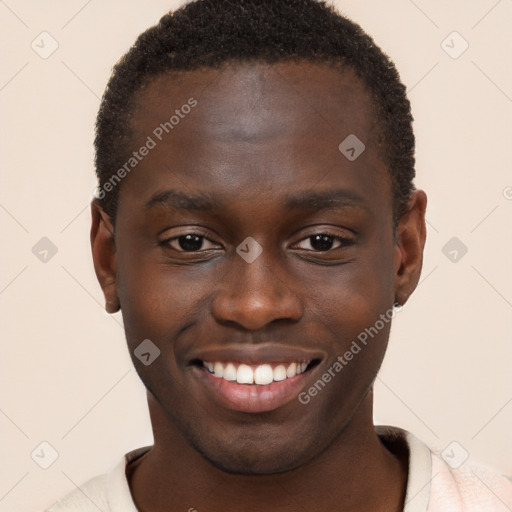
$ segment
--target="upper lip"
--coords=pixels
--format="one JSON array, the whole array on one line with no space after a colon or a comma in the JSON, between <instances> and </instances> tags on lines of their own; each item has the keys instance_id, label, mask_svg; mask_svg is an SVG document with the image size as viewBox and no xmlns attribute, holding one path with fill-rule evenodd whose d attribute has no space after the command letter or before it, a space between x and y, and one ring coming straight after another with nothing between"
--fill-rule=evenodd
<instances>
[{"instance_id":1,"label":"upper lip","mask_svg":"<svg viewBox=\"0 0 512 512\"><path fill-rule=\"evenodd\" d=\"M322 351L272 344L256 346L244 345L231 346L219 348L214 348L198 350L190 356L190 365L199 360L203 362L237 362L249 365L277 363L309 362L313 360L320 360L324 359L326 354Z\"/></svg>"}]
</instances>

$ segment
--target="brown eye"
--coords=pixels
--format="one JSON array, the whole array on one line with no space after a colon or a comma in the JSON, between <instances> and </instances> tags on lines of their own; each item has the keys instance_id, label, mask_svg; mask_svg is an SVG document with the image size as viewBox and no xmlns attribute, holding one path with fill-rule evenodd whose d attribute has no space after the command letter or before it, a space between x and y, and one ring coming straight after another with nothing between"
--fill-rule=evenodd
<instances>
[{"instance_id":1,"label":"brown eye","mask_svg":"<svg viewBox=\"0 0 512 512\"><path fill-rule=\"evenodd\" d=\"M192 234L189 234L178 237L176 240L180 248L185 251L195 251L200 250L203 244L204 238L198 235Z\"/></svg>"},{"instance_id":2,"label":"brown eye","mask_svg":"<svg viewBox=\"0 0 512 512\"><path fill-rule=\"evenodd\" d=\"M304 244L299 248L311 251L320 252L325 252L345 246L351 245L355 242L352 239L328 233L321 233L312 235L304 239L298 244Z\"/></svg>"},{"instance_id":3,"label":"brown eye","mask_svg":"<svg viewBox=\"0 0 512 512\"><path fill-rule=\"evenodd\" d=\"M205 236L193 233L176 236L165 240L159 243L165 247L169 247L179 252L196 252L215 247L213 243L208 240ZM211 247L205 247L203 246L210 243Z\"/></svg>"},{"instance_id":4,"label":"brown eye","mask_svg":"<svg viewBox=\"0 0 512 512\"><path fill-rule=\"evenodd\" d=\"M335 241L335 238L331 236L321 234L319 235L314 235L309 237L310 243L314 250L322 251L326 251L331 249Z\"/></svg>"}]
</instances>

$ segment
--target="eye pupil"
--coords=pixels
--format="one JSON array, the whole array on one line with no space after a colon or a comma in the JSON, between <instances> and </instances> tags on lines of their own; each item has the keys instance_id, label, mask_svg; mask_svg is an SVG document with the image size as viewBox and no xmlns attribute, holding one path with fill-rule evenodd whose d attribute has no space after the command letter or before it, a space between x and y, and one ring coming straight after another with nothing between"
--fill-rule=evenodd
<instances>
[{"instance_id":1,"label":"eye pupil","mask_svg":"<svg viewBox=\"0 0 512 512\"><path fill-rule=\"evenodd\" d=\"M189 251L196 251L200 249L202 245L202 237L194 234L189 234L178 237L179 246L182 250Z\"/></svg>"},{"instance_id":2,"label":"eye pupil","mask_svg":"<svg viewBox=\"0 0 512 512\"><path fill-rule=\"evenodd\" d=\"M187 234L179 236L175 240L177 241L181 251L188 252L200 251L203 245L204 236L193 234ZM312 249L319 252L323 252L331 250L333 247L336 237L328 234L316 234L309 237L310 242Z\"/></svg>"},{"instance_id":3,"label":"eye pupil","mask_svg":"<svg viewBox=\"0 0 512 512\"><path fill-rule=\"evenodd\" d=\"M311 242L311 246L316 250L321 251L326 251L331 249L333 245L333 236L319 234L310 237Z\"/></svg>"}]
</instances>

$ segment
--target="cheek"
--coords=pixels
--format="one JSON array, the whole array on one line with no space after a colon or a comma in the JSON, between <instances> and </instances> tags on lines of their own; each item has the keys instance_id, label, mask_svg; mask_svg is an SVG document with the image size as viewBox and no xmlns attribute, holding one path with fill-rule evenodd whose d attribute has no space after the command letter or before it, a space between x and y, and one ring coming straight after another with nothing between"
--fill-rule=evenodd
<instances>
[{"instance_id":1,"label":"cheek","mask_svg":"<svg viewBox=\"0 0 512 512\"><path fill-rule=\"evenodd\" d=\"M198 312L205 294L213 285L211 272L201 275L190 267L186 268L170 267L154 261L150 258L125 250L126 256L118 260L118 291L127 339L130 346L148 338L153 340L158 344L174 339L176 332L197 321Z\"/></svg>"},{"instance_id":2,"label":"cheek","mask_svg":"<svg viewBox=\"0 0 512 512\"><path fill-rule=\"evenodd\" d=\"M351 416L372 385L383 361L387 346L393 313L392 304L392 293L389 289L390 278L383 279L379 272L366 271L340 275L337 280L331 278L330 285L323 294L316 295L315 310L310 313L314 318L319 319L322 325L318 330L333 339L333 345L330 351L329 359L321 369L312 385L302 396L303 403L309 401L315 408L318 421L322 424L339 425Z\"/></svg>"},{"instance_id":3,"label":"cheek","mask_svg":"<svg viewBox=\"0 0 512 512\"><path fill-rule=\"evenodd\" d=\"M310 278L307 290L310 308L308 318L321 322L323 331L336 341L329 367L334 366L339 356L343 360L331 372L336 374L336 386L344 387L344 382L353 383L360 382L363 387L373 379L380 366L386 350L392 319L395 314L393 309L394 293L393 252L392 241L379 241L375 246L360 253L355 261L340 267L338 272L325 273L321 280L312 283Z\"/></svg>"},{"instance_id":4,"label":"cheek","mask_svg":"<svg viewBox=\"0 0 512 512\"><path fill-rule=\"evenodd\" d=\"M381 313L385 313L392 307L394 296L393 248L385 249L377 245L360 252L354 260L344 265L322 273L305 273L301 278L304 285L305 299L316 309L315 314L319 317L329 321L338 326L337 331L345 337L357 335L360 331L374 323Z\"/></svg>"}]
</instances>

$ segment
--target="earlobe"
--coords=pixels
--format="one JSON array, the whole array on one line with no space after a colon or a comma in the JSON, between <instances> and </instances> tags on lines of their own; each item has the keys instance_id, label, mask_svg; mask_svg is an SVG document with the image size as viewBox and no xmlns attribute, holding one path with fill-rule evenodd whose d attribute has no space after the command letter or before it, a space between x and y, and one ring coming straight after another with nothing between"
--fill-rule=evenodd
<instances>
[{"instance_id":1,"label":"earlobe","mask_svg":"<svg viewBox=\"0 0 512 512\"><path fill-rule=\"evenodd\" d=\"M403 306L417 286L422 269L423 257L423 251L426 240L426 233L425 214L427 202L427 195L421 190L416 190L412 194L408 204L407 212L400 219L396 234L395 257L395 301Z\"/></svg>"},{"instance_id":2,"label":"earlobe","mask_svg":"<svg viewBox=\"0 0 512 512\"><path fill-rule=\"evenodd\" d=\"M91 246L95 272L104 294L106 303L105 308L108 313L114 313L120 310L120 303L117 294L116 271L117 273L117 255L116 251L114 229L109 217L102 208L98 200L94 199L91 204L92 222L90 236Z\"/></svg>"}]
</instances>

